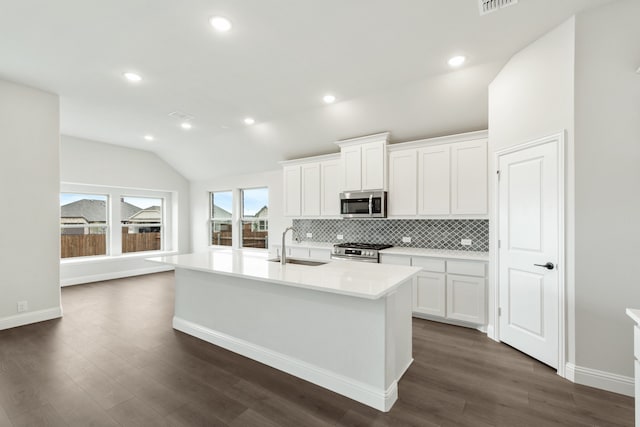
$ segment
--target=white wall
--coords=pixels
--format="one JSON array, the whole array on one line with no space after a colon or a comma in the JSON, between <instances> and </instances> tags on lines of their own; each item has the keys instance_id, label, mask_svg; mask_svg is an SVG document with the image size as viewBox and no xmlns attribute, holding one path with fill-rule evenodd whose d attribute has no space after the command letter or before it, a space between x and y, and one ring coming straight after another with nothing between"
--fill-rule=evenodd
<instances>
[{"instance_id":1,"label":"white wall","mask_svg":"<svg viewBox=\"0 0 640 427\"><path fill-rule=\"evenodd\" d=\"M191 182L191 208L192 242L194 252L207 250L208 246L209 224L209 191L225 191L243 188L269 187L269 247L280 242L281 234L285 227L291 225L291 220L283 217L283 193L282 170L278 170L262 173L225 177L212 180ZM292 238L289 232L288 239Z\"/></svg>"},{"instance_id":2,"label":"white wall","mask_svg":"<svg viewBox=\"0 0 640 427\"><path fill-rule=\"evenodd\" d=\"M566 130L566 199L565 204L566 226L566 259L565 278L567 289L568 332L567 353L567 361L574 361L573 323L573 184L574 111L573 107L574 83L574 37L575 19L572 18L513 56L489 86L489 150L490 172L496 171L495 152L505 148ZM490 196L491 218L496 218L495 203L494 173L490 173ZM490 299L490 323L495 324L493 299L495 294L491 285ZM494 236L496 222L490 220L491 236ZM496 250L491 253L494 266ZM496 243L492 238L493 248Z\"/></svg>"},{"instance_id":3,"label":"white wall","mask_svg":"<svg viewBox=\"0 0 640 427\"><path fill-rule=\"evenodd\" d=\"M58 200L59 184L59 101L58 96L20 85L0 80L0 182L3 203L0 212L0 268L2 275L0 282L0 329L7 328L61 316L59 280L59 204ZM17 301L28 301L28 311L18 315L16 308Z\"/></svg>"},{"instance_id":4,"label":"white wall","mask_svg":"<svg viewBox=\"0 0 640 427\"><path fill-rule=\"evenodd\" d=\"M576 165L576 365L626 376L633 377L633 336L632 321L623 314L626 307L640 308L640 283L636 268L640 259L639 232L640 205L640 76L634 72L640 65L640 24L640 3L636 0L622 0L578 15L576 22L576 77L575 81L576 141L575 159Z\"/></svg>"},{"instance_id":5,"label":"white wall","mask_svg":"<svg viewBox=\"0 0 640 427\"><path fill-rule=\"evenodd\" d=\"M177 201L177 209L173 211L174 222L178 224L177 237L173 243L173 251L190 252L189 182L159 157L150 152L66 136L62 136L60 153L61 181L66 183L129 188L144 190L159 190L173 193L171 197ZM83 283L162 270L164 268L144 261L144 256L128 256L122 257L113 257L100 260L90 260L76 259L63 261L61 267L61 281L63 285Z\"/></svg>"}]
</instances>

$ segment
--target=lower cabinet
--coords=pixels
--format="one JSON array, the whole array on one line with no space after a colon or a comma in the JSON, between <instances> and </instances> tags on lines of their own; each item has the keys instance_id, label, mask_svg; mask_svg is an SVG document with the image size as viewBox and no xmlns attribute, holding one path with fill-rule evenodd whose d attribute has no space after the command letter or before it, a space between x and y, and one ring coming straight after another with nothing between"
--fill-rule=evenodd
<instances>
[{"instance_id":1,"label":"lower cabinet","mask_svg":"<svg viewBox=\"0 0 640 427\"><path fill-rule=\"evenodd\" d=\"M331 248L311 247L287 246L286 249L287 253L286 255L287 257L303 259L324 260L331 260ZM280 257L281 251L281 245L272 245L273 252L275 257Z\"/></svg>"},{"instance_id":2,"label":"lower cabinet","mask_svg":"<svg viewBox=\"0 0 640 427\"><path fill-rule=\"evenodd\" d=\"M413 298L413 312L418 317L425 316L432 320L444 319L465 324L482 325L486 324L486 269L487 263L483 261L473 261L390 254L382 253L380 263L417 266L423 268L414 281Z\"/></svg>"},{"instance_id":3,"label":"lower cabinet","mask_svg":"<svg viewBox=\"0 0 640 427\"><path fill-rule=\"evenodd\" d=\"M446 313L446 283L445 274L441 273L431 273L421 272L417 277L414 287L413 311L440 317L445 317Z\"/></svg>"}]
</instances>

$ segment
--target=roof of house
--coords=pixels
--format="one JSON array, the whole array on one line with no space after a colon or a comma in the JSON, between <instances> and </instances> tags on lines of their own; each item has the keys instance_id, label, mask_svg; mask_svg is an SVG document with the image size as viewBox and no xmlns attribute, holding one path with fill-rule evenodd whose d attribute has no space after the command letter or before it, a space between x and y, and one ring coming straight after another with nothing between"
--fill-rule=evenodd
<instances>
[{"instance_id":1,"label":"roof of house","mask_svg":"<svg viewBox=\"0 0 640 427\"><path fill-rule=\"evenodd\" d=\"M213 218L216 219L225 219L229 218L229 220L232 216L232 214L226 210L214 204L213 207Z\"/></svg>"},{"instance_id":2,"label":"roof of house","mask_svg":"<svg viewBox=\"0 0 640 427\"><path fill-rule=\"evenodd\" d=\"M83 199L61 206L61 218L84 218L90 223L106 222L106 202L102 200ZM121 218L128 218L142 210L139 207L123 201L121 201Z\"/></svg>"},{"instance_id":3,"label":"roof of house","mask_svg":"<svg viewBox=\"0 0 640 427\"><path fill-rule=\"evenodd\" d=\"M141 210L127 218L129 222L142 222L146 223L151 222L161 222L161 206L151 206L151 207Z\"/></svg>"}]
</instances>

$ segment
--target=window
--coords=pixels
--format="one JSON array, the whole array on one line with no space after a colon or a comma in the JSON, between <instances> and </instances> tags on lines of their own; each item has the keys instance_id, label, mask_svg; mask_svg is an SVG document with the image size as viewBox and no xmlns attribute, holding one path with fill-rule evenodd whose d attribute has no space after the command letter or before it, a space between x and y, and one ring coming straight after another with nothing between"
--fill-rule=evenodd
<instances>
[{"instance_id":1,"label":"window","mask_svg":"<svg viewBox=\"0 0 640 427\"><path fill-rule=\"evenodd\" d=\"M120 211L122 238L122 253L137 252L159 250L163 250L163 199L159 198L143 197L131 197L127 196L120 199Z\"/></svg>"},{"instance_id":2,"label":"window","mask_svg":"<svg viewBox=\"0 0 640 427\"><path fill-rule=\"evenodd\" d=\"M60 200L61 253L61 258L107 255L109 229L107 220L108 216L108 195L102 195L75 193L60 193Z\"/></svg>"},{"instance_id":3,"label":"window","mask_svg":"<svg viewBox=\"0 0 640 427\"><path fill-rule=\"evenodd\" d=\"M256 188L254 189L245 189L240 191L242 203L241 232L242 239L241 243L241 247L263 248L268 248L268 188Z\"/></svg>"},{"instance_id":4,"label":"window","mask_svg":"<svg viewBox=\"0 0 640 427\"><path fill-rule=\"evenodd\" d=\"M233 226L232 228L233 198L232 190L231 191L215 192L210 193L211 198L210 209L210 229L211 245L232 246Z\"/></svg>"}]
</instances>

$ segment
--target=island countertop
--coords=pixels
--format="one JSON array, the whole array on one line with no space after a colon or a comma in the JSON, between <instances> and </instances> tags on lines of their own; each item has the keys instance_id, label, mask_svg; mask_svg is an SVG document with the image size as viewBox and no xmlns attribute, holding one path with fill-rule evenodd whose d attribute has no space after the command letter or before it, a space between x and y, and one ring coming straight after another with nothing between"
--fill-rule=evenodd
<instances>
[{"instance_id":1,"label":"island countertop","mask_svg":"<svg viewBox=\"0 0 640 427\"><path fill-rule=\"evenodd\" d=\"M330 261L320 266L309 266L290 264L283 266L278 262L270 262L268 254L256 251L230 250L215 250L215 251L150 258L146 260L171 265L181 268L244 278L302 288L368 299L378 299L394 291L398 286L419 273L421 269L416 267L366 263L350 261Z\"/></svg>"}]
</instances>

